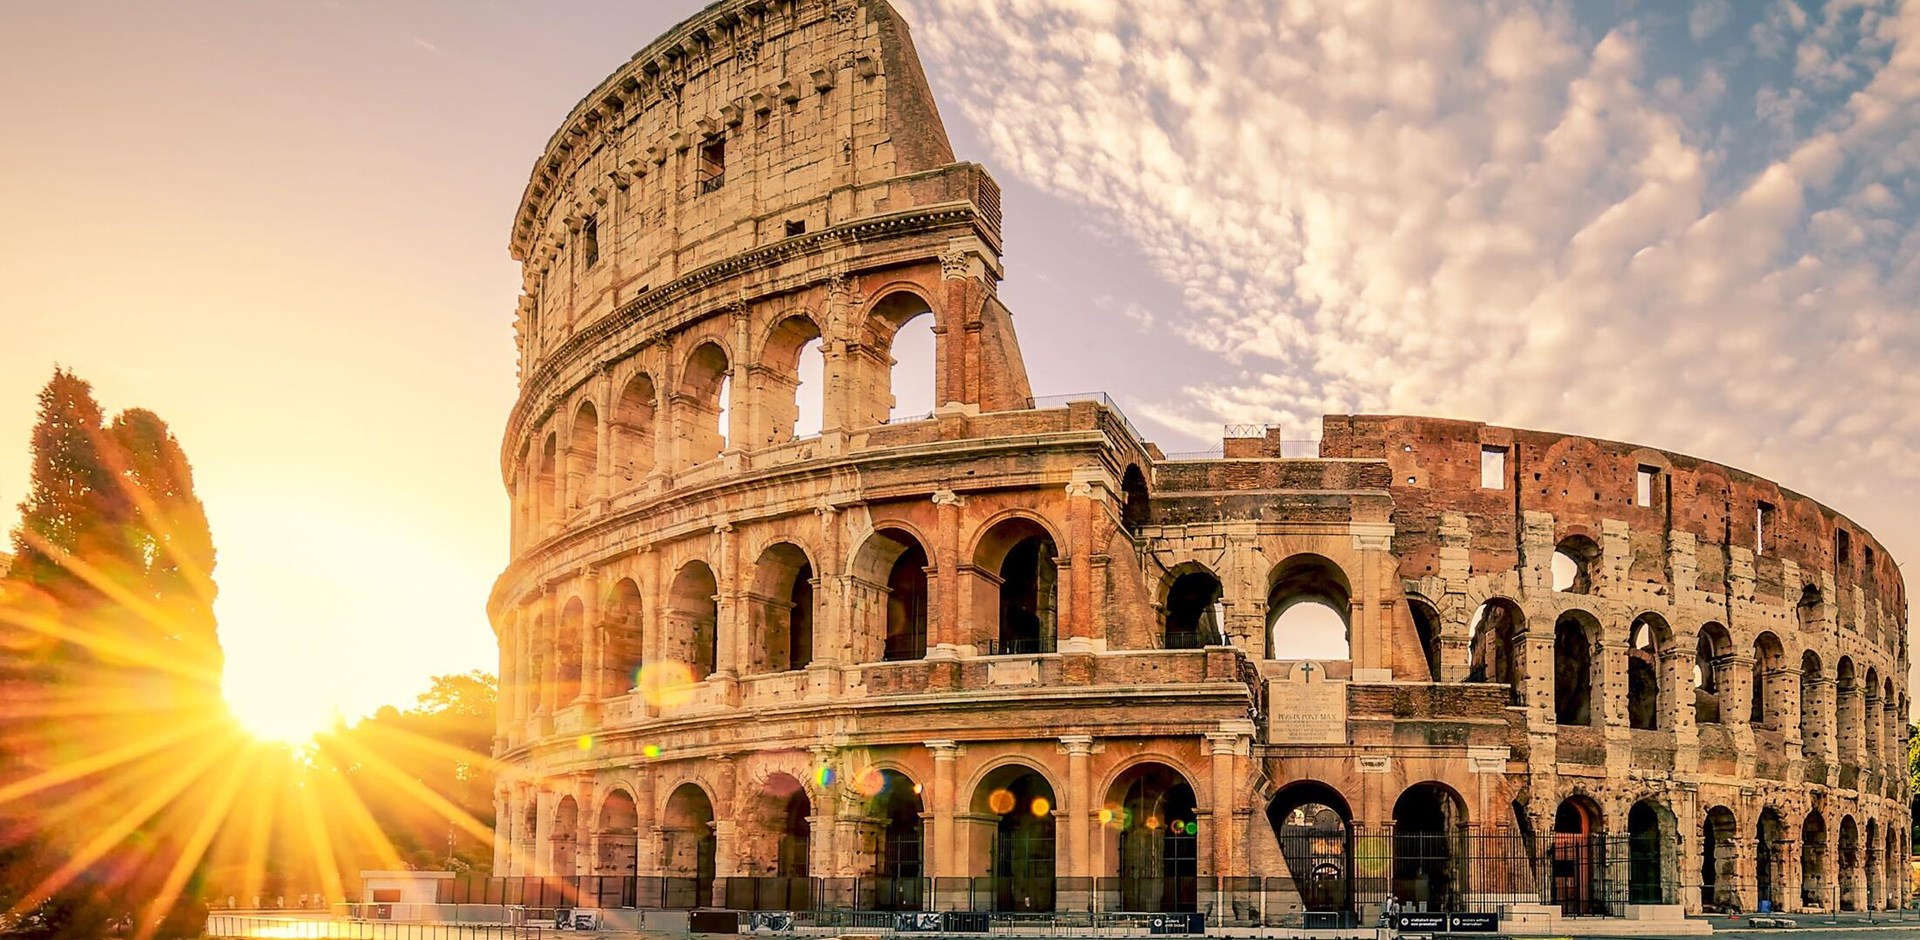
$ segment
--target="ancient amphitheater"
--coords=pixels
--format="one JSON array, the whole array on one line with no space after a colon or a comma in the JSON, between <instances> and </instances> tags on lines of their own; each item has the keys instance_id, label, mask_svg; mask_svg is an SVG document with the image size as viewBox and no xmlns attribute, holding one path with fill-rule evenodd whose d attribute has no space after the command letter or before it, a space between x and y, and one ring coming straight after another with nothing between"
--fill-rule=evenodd
<instances>
[{"instance_id":1,"label":"ancient amphitheater","mask_svg":"<svg viewBox=\"0 0 1920 940\"><path fill-rule=\"evenodd\" d=\"M525 272L517 319L521 383L500 456L512 507L512 559L490 598L503 675L496 876L563 883L601 906L1033 912L1203 911L1213 923L1325 923L1370 918L1389 894L1433 910L1497 912L1512 925L1588 914L1630 922L1708 908L1846 910L1895 904L1908 847L1906 598L1896 565L1870 533L1818 502L1733 468L1630 444L1416 417L1331 415L1306 453L1260 429L1229 429L1217 453L1164 455L1105 396L1035 398L998 284L1002 277L1000 196L986 168L956 160L902 18L883 0L723 0L653 42L586 95L545 146L512 225L511 250ZM894 369L895 336L931 332L931 374ZM931 391L932 414L899 415L904 390Z\"/></svg>"}]
</instances>

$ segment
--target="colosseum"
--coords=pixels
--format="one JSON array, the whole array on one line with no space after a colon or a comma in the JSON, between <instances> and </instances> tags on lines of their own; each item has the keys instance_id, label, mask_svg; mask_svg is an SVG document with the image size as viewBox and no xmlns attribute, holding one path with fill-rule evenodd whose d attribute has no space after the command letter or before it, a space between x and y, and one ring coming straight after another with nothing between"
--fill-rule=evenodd
<instances>
[{"instance_id":1,"label":"colosseum","mask_svg":"<svg viewBox=\"0 0 1920 940\"><path fill-rule=\"evenodd\" d=\"M1035 397L998 283L1003 277L999 189L984 167L956 160L903 19L885 0L721 0L637 52L572 109L535 164L510 235L525 281L516 317L521 381L500 457L512 508L511 560L489 600L502 665L495 881L556 885L601 908L988 912L991 919L1196 911L1213 925L1369 923L1390 896L1421 910L1496 913L1507 928L1622 925L1718 910L1840 911L1895 906L1908 853L1906 597L1895 562L1869 532L1816 501L1731 467L1631 444L1423 417L1327 415L1317 445L1303 448L1264 428L1228 428L1218 451L1164 454L1105 395ZM897 337L928 336L930 369L896 364ZM901 414L907 391L933 402L931 414Z\"/></svg>"}]
</instances>

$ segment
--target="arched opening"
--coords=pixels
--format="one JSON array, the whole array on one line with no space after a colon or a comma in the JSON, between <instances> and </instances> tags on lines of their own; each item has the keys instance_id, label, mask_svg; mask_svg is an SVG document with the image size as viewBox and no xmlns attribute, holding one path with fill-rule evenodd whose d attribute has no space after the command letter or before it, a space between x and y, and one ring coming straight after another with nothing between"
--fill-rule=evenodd
<instances>
[{"instance_id":1,"label":"arched opening","mask_svg":"<svg viewBox=\"0 0 1920 940\"><path fill-rule=\"evenodd\" d=\"M1267 809L1268 820L1275 833L1300 907L1308 912L1345 912L1351 922L1354 910L1354 845L1349 804L1343 795L1329 785L1305 779L1285 786L1274 796Z\"/></svg>"},{"instance_id":2,"label":"arched opening","mask_svg":"<svg viewBox=\"0 0 1920 940\"><path fill-rule=\"evenodd\" d=\"M912 293L900 292L888 297L875 306L872 327L887 376L886 383L875 383L876 388L885 390L885 396L872 404L862 424L896 423L925 417L937 408L938 352L935 317L923 301Z\"/></svg>"},{"instance_id":3,"label":"arched opening","mask_svg":"<svg viewBox=\"0 0 1920 940\"><path fill-rule=\"evenodd\" d=\"M535 483L540 521L544 523L557 519L557 473L557 435L549 432L543 444Z\"/></svg>"},{"instance_id":4,"label":"arched opening","mask_svg":"<svg viewBox=\"0 0 1920 940\"><path fill-rule=\"evenodd\" d=\"M1702 824L1701 903L1704 911L1724 911L1737 909L1739 905L1738 882L1736 867L1738 851L1737 819L1731 809L1723 805L1708 808Z\"/></svg>"},{"instance_id":5,"label":"arched opening","mask_svg":"<svg viewBox=\"0 0 1920 940\"><path fill-rule=\"evenodd\" d=\"M1837 867L1840 874L1840 889L1839 906L1842 911L1855 911L1860 909L1861 903L1860 854L1858 825L1852 815L1844 815L1840 823L1839 834Z\"/></svg>"},{"instance_id":6,"label":"arched opening","mask_svg":"<svg viewBox=\"0 0 1920 940\"><path fill-rule=\"evenodd\" d=\"M1658 730L1661 725L1661 716L1664 712L1661 676L1661 660L1671 636L1664 620L1650 613L1641 615L1631 624L1628 657L1628 709L1630 728L1644 730Z\"/></svg>"},{"instance_id":7,"label":"arched opening","mask_svg":"<svg viewBox=\"0 0 1920 940\"><path fill-rule=\"evenodd\" d=\"M1890 674L1883 681L1880 711L1874 715L1873 721L1882 730L1881 739L1882 747L1877 767L1878 772L1889 774L1897 779L1907 768L1907 750L1903 747L1902 730L1905 726L1906 715L1896 709L1897 702Z\"/></svg>"},{"instance_id":8,"label":"arched opening","mask_svg":"<svg viewBox=\"0 0 1920 940\"><path fill-rule=\"evenodd\" d=\"M1167 586L1164 608L1164 648L1169 649L1197 649L1222 643L1222 587L1217 577L1198 565L1184 566Z\"/></svg>"},{"instance_id":9,"label":"arched opening","mask_svg":"<svg viewBox=\"0 0 1920 940\"><path fill-rule=\"evenodd\" d=\"M1782 669L1783 652L1780 642L1770 633L1762 633L1755 641L1749 722L1756 727L1778 730L1783 727L1783 717L1780 713L1786 691L1780 687L1785 678Z\"/></svg>"},{"instance_id":10,"label":"arched opening","mask_svg":"<svg viewBox=\"0 0 1920 940\"><path fill-rule=\"evenodd\" d=\"M801 782L789 773L775 773L768 777L754 796L747 817L749 831L745 834L746 864L751 874L778 879L804 879L808 878L811 843L810 817L813 811L810 798ZM804 892L804 888L791 882L764 885L757 907L777 909L796 909L783 902L797 901L796 891Z\"/></svg>"},{"instance_id":11,"label":"arched opening","mask_svg":"<svg viewBox=\"0 0 1920 940\"><path fill-rule=\"evenodd\" d=\"M1673 904L1672 879L1669 873L1670 861L1667 849L1672 839L1671 817L1665 808L1650 801L1643 800L1632 805L1628 817L1628 901L1635 904Z\"/></svg>"},{"instance_id":12,"label":"arched opening","mask_svg":"<svg viewBox=\"0 0 1920 940\"><path fill-rule=\"evenodd\" d=\"M1799 723L1803 752L1809 760L1824 761L1826 752L1826 723L1825 719L1823 663L1818 654L1810 649L1803 653L1800 669Z\"/></svg>"},{"instance_id":13,"label":"arched opening","mask_svg":"<svg viewBox=\"0 0 1920 940\"><path fill-rule=\"evenodd\" d=\"M678 423L681 428L680 435L685 445L685 465L692 465L715 459L727 446L727 419L731 404L731 363L726 353L717 343L707 342L699 345L689 357L683 370L680 394L675 404L686 416Z\"/></svg>"},{"instance_id":14,"label":"arched opening","mask_svg":"<svg viewBox=\"0 0 1920 940\"><path fill-rule=\"evenodd\" d=\"M582 696L582 665L584 606L578 597L570 599L564 607L560 620L560 628L556 639L555 708L564 708Z\"/></svg>"},{"instance_id":15,"label":"arched opening","mask_svg":"<svg viewBox=\"0 0 1920 940\"><path fill-rule=\"evenodd\" d=\"M1731 639L1725 627L1716 623L1707 623L1701 627L1697 644L1694 669L1695 701L1695 717L1697 725L1717 725L1722 723L1725 658L1732 650Z\"/></svg>"},{"instance_id":16,"label":"arched opening","mask_svg":"<svg viewBox=\"0 0 1920 940\"><path fill-rule=\"evenodd\" d=\"M1809 811L1804 819L1800 838L1801 852L1801 898L1802 908L1808 910L1819 910L1827 907L1827 888L1826 877L1828 845L1828 835L1822 814L1817 808Z\"/></svg>"},{"instance_id":17,"label":"arched opening","mask_svg":"<svg viewBox=\"0 0 1920 940\"><path fill-rule=\"evenodd\" d=\"M1117 873L1117 910L1148 912L1196 911L1198 830L1195 792L1181 773L1161 763L1145 763L1129 768L1112 785L1098 818L1110 832L1108 870Z\"/></svg>"},{"instance_id":18,"label":"arched opening","mask_svg":"<svg viewBox=\"0 0 1920 940\"><path fill-rule=\"evenodd\" d=\"M919 787L903 774L890 770L879 770L869 775L878 785L872 786L867 805L867 818L881 820L882 828L877 848L875 869L877 880L872 896L877 910L921 910L924 905L923 877L924 809Z\"/></svg>"},{"instance_id":19,"label":"arched opening","mask_svg":"<svg viewBox=\"0 0 1920 940\"><path fill-rule=\"evenodd\" d=\"M1896 826L1890 821L1884 832L1885 851L1882 856L1884 860L1884 875L1886 879L1885 906L1889 909L1899 909L1905 899L1901 886L1905 881L1902 876L1903 861L1909 857L1901 852Z\"/></svg>"},{"instance_id":20,"label":"arched opening","mask_svg":"<svg viewBox=\"0 0 1920 940\"><path fill-rule=\"evenodd\" d=\"M1430 782L1407 787L1396 801L1393 812L1393 850L1392 895L1404 904L1414 904L1427 911L1458 911L1467 892L1464 843L1466 820L1465 803L1456 792L1442 784Z\"/></svg>"},{"instance_id":21,"label":"arched opening","mask_svg":"<svg viewBox=\"0 0 1920 940\"><path fill-rule=\"evenodd\" d=\"M1556 810L1550 866L1551 876L1551 903L1559 904L1566 915L1607 914L1605 883L1607 871L1605 825L1599 806L1588 797L1577 795L1563 800Z\"/></svg>"},{"instance_id":22,"label":"arched opening","mask_svg":"<svg viewBox=\"0 0 1920 940\"><path fill-rule=\"evenodd\" d=\"M973 811L987 837L984 846L989 852L988 872L992 883L995 910L1007 912L1038 912L1054 910L1055 876L1055 796L1051 785L1040 773L1020 765L1007 765L988 775L974 794Z\"/></svg>"},{"instance_id":23,"label":"arched opening","mask_svg":"<svg viewBox=\"0 0 1920 940\"><path fill-rule=\"evenodd\" d=\"M1598 625L1590 615L1577 611L1567 611L1560 616L1555 627L1555 714L1558 725L1590 726L1592 722L1592 649L1599 632Z\"/></svg>"},{"instance_id":24,"label":"arched opening","mask_svg":"<svg viewBox=\"0 0 1920 940\"><path fill-rule=\"evenodd\" d=\"M590 401L582 401L574 414L571 426L568 462L568 479L567 490L572 508L587 507L598 495L598 412Z\"/></svg>"},{"instance_id":25,"label":"arched opening","mask_svg":"<svg viewBox=\"0 0 1920 940\"><path fill-rule=\"evenodd\" d=\"M1516 639L1524 623L1524 616L1514 602L1505 598L1494 598L1483 604L1475 614L1470 643L1471 659L1467 682L1488 682L1507 685L1510 691L1509 704L1524 705L1524 687L1519 668L1522 658L1516 648Z\"/></svg>"},{"instance_id":26,"label":"arched opening","mask_svg":"<svg viewBox=\"0 0 1920 940\"><path fill-rule=\"evenodd\" d=\"M1150 518L1150 500L1145 476L1137 465L1129 464L1124 471L1121 484L1123 498L1122 513L1122 523L1128 533L1137 537Z\"/></svg>"},{"instance_id":27,"label":"arched opening","mask_svg":"<svg viewBox=\"0 0 1920 940\"><path fill-rule=\"evenodd\" d=\"M620 481L619 488L636 484L642 481L655 465L657 402L657 392L652 378L645 373L638 373L628 380L619 397L609 427L613 450L614 470Z\"/></svg>"},{"instance_id":28,"label":"arched opening","mask_svg":"<svg viewBox=\"0 0 1920 940\"><path fill-rule=\"evenodd\" d=\"M782 542L765 548L756 563L753 593L750 598L751 626L755 637L754 668L755 673L778 672L803 669L811 662L813 649L814 596L813 569L805 553L794 544Z\"/></svg>"},{"instance_id":29,"label":"arched opening","mask_svg":"<svg viewBox=\"0 0 1920 940\"><path fill-rule=\"evenodd\" d=\"M1767 902L1773 910L1782 910L1783 867L1786 833L1783 817L1776 808L1769 806L1762 810L1756 825L1754 855L1758 902Z\"/></svg>"},{"instance_id":30,"label":"arched opening","mask_svg":"<svg viewBox=\"0 0 1920 940\"><path fill-rule=\"evenodd\" d=\"M637 583L631 578L623 578L615 584L607 602L603 630L603 688L607 694L622 694L639 686L644 650L642 598Z\"/></svg>"},{"instance_id":31,"label":"arched opening","mask_svg":"<svg viewBox=\"0 0 1920 940\"><path fill-rule=\"evenodd\" d=\"M1862 723L1864 758L1862 762L1867 769L1877 773L1886 771L1887 763L1881 749L1883 730L1881 718L1881 682L1877 668L1871 666L1866 670L1863 688Z\"/></svg>"},{"instance_id":32,"label":"arched opening","mask_svg":"<svg viewBox=\"0 0 1920 940\"><path fill-rule=\"evenodd\" d=\"M578 863L577 848L579 821L579 807L573 796L563 796L556 805L554 816L554 829L549 839L550 853L550 874L557 876L571 876L577 874Z\"/></svg>"},{"instance_id":33,"label":"arched opening","mask_svg":"<svg viewBox=\"0 0 1920 940\"><path fill-rule=\"evenodd\" d=\"M1436 609L1423 599L1410 597L1408 601L1408 610L1414 624L1417 639L1420 644L1427 669L1428 681L1439 682L1442 677L1441 669L1440 618Z\"/></svg>"},{"instance_id":34,"label":"arched opening","mask_svg":"<svg viewBox=\"0 0 1920 940\"><path fill-rule=\"evenodd\" d=\"M614 789L602 804L596 829L596 855L593 873L597 875L633 876L638 874L637 851L638 815L636 805L631 795L623 789Z\"/></svg>"},{"instance_id":35,"label":"arched opening","mask_svg":"<svg viewBox=\"0 0 1920 940\"><path fill-rule=\"evenodd\" d=\"M868 537L854 557L852 585L858 599L852 606L858 619L855 642L863 645L856 652L861 660L905 661L924 658L928 643L929 592L928 557L917 538L901 528L880 528Z\"/></svg>"},{"instance_id":36,"label":"arched opening","mask_svg":"<svg viewBox=\"0 0 1920 940\"><path fill-rule=\"evenodd\" d=\"M1556 547L1552 563L1552 590L1568 593L1583 594L1593 593L1595 576L1599 568L1602 550L1592 539L1582 535L1571 535L1561 540Z\"/></svg>"},{"instance_id":37,"label":"arched opening","mask_svg":"<svg viewBox=\"0 0 1920 940\"><path fill-rule=\"evenodd\" d=\"M704 562L692 561L682 567L675 577L669 593L668 626L662 637L663 653L669 661L686 664L690 678L697 682L716 672L718 655L717 610L717 584L712 571Z\"/></svg>"},{"instance_id":38,"label":"arched opening","mask_svg":"<svg viewBox=\"0 0 1920 940\"><path fill-rule=\"evenodd\" d=\"M795 315L782 320L769 335L759 362L757 377L762 386L760 393L764 419L757 436L764 447L821 433L824 408L824 364L820 329L810 317Z\"/></svg>"},{"instance_id":39,"label":"arched opening","mask_svg":"<svg viewBox=\"0 0 1920 940\"><path fill-rule=\"evenodd\" d=\"M1861 725L1864 720L1863 704L1853 660L1848 656L1842 656L1836 666L1835 685L1838 757L1843 767L1857 767L1861 760L1860 750L1862 739Z\"/></svg>"},{"instance_id":40,"label":"arched opening","mask_svg":"<svg viewBox=\"0 0 1920 940\"><path fill-rule=\"evenodd\" d=\"M1879 828L1877 820L1869 819L1865 827L1864 850L1864 881L1867 899L1866 910L1876 910L1882 908L1882 887L1879 875Z\"/></svg>"},{"instance_id":41,"label":"arched opening","mask_svg":"<svg viewBox=\"0 0 1920 940\"><path fill-rule=\"evenodd\" d=\"M1056 649L1058 567L1055 543L1044 528L1030 519L1014 518L997 523L983 538L976 552L976 577L990 571L997 588L992 604L975 608L998 610L998 637L993 651L1004 654L1052 653Z\"/></svg>"},{"instance_id":42,"label":"arched opening","mask_svg":"<svg viewBox=\"0 0 1920 940\"><path fill-rule=\"evenodd\" d=\"M703 789L692 783L684 783L675 789L667 802L660 824L662 868L666 881L667 907L675 909L703 908L712 906L715 873L716 845L712 804Z\"/></svg>"},{"instance_id":43,"label":"arched opening","mask_svg":"<svg viewBox=\"0 0 1920 940\"><path fill-rule=\"evenodd\" d=\"M1267 601L1268 658L1279 660L1347 660L1351 658L1350 640L1351 588L1343 569L1327 558L1313 554L1300 554L1285 559L1272 571Z\"/></svg>"}]
</instances>

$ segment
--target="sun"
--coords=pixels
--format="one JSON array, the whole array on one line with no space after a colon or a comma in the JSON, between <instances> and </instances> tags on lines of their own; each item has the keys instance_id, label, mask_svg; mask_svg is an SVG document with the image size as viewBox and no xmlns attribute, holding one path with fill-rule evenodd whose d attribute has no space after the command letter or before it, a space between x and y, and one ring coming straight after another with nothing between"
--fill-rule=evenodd
<instances>
[{"instance_id":1,"label":"sun","mask_svg":"<svg viewBox=\"0 0 1920 940\"><path fill-rule=\"evenodd\" d=\"M242 683L238 687L230 686L225 690L229 708L242 728L255 737L266 741L297 745L307 744L317 734L330 728L337 723L340 714L331 703L313 697L301 695L297 688L255 688L252 683Z\"/></svg>"}]
</instances>

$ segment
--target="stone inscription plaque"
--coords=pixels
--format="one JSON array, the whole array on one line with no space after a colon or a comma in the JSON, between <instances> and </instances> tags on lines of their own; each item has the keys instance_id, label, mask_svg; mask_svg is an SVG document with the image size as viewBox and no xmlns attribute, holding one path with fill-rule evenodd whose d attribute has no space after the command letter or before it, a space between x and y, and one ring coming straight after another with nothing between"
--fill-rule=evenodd
<instances>
[{"instance_id":1,"label":"stone inscription plaque","mask_svg":"<svg viewBox=\"0 0 1920 940\"><path fill-rule=\"evenodd\" d=\"M1326 680L1322 665L1312 662L1302 662L1293 665L1286 676L1270 680L1268 686L1268 742L1278 744L1347 744L1346 713L1347 682Z\"/></svg>"}]
</instances>

